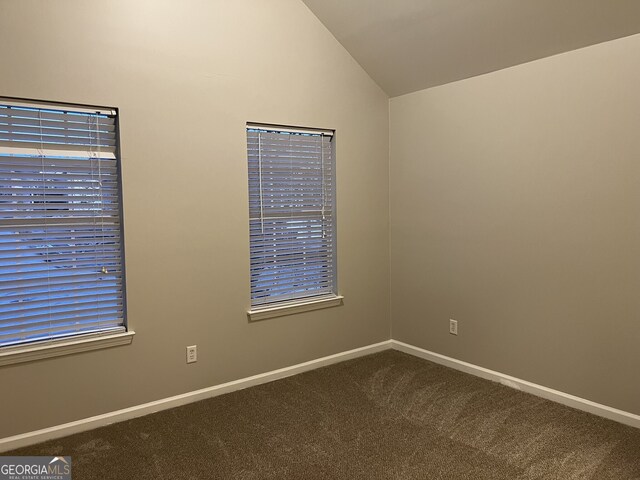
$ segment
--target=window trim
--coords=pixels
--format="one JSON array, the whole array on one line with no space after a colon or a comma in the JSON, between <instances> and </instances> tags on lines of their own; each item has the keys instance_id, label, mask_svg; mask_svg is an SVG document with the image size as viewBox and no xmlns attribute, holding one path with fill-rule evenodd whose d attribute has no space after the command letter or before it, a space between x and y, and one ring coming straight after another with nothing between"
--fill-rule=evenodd
<instances>
[{"instance_id":1,"label":"window trim","mask_svg":"<svg viewBox=\"0 0 640 480\"><path fill-rule=\"evenodd\" d=\"M30 343L17 346L3 347L0 351L0 367L10 365L35 361L54 357L70 355L78 353L124 345L131 345L135 332L131 330L120 333L110 334L99 333L93 334L79 335L58 340L43 341Z\"/></svg>"},{"instance_id":2,"label":"window trim","mask_svg":"<svg viewBox=\"0 0 640 480\"><path fill-rule=\"evenodd\" d=\"M333 272L333 287L331 292L325 292L309 296L305 296L255 305L251 296L251 302L247 314L250 321L255 321L341 305L344 297L339 293L337 263L337 210L335 185L337 173L335 159L335 129L319 128L257 122L245 122L245 132L252 130L280 133L307 134L328 138L331 145L333 164L332 192L333 200L332 214L334 223L333 230L333 254L331 260Z\"/></svg>"},{"instance_id":3,"label":"window trim","mask_svg":"<svg viewBox=\"0 0 640 480\"><path fill-rule=\"evenodd\" d=\"M279 304L271 304L267 306L248 310L247 315L251 322L300 313L343 305L344 296L337 294L325 295L319 297L308 297L304 299L295 301L283 302Z\"/></svg>"},{"instance_id":4,"label":"window trim","mask_svg":"<svg viewBox=\"0 0 640 480\"><path fill-rule=\"evenodd\" d=\"M114 116L115 143L114 158L116 162L118 207L120 238L120 264L122 273L121 288L123 314L121 327L124 331L102 331L74 334L57 338L31 341L14 345L0 346L0 367L7 365L33 361L53 357L73 354L80 352L131 344L135 333L129 326L127 304L126 269L123 186L120 123L120 113L119 108L86 104L18 97L0 96L0 103L17 107L36 108L67 109L75 112Z\"/></svg>"}]
</instances>

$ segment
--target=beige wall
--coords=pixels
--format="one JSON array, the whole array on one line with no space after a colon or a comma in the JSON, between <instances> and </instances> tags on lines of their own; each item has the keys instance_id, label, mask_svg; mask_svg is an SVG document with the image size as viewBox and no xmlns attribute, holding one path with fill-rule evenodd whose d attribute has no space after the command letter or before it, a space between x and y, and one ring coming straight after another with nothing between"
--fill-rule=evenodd
<instances>
[{"instance_id":1,"label":"beige wall","mask_svg":"<svg viewBox=\"0 0 640 480\"><path fill-rule=\"evenodd\" d=\"M298 0L102 0L0 0L0 95L120 107L129 321L137 334L132 345L37 362L0 368L1 401L0 438L75 420L252 375L388 339L389 276L388 271L388 99L304 5ZM337 145L339 283L345 306L252 323L245 317L249 302L247 163L244 126L246 121L335 128ZM185 345L198 344L199 363L186 366Z\"/></svg>"},{"instance_id":2,"label":"beige wall","mask_svg":"<svg viewBox=\"0 0 640 480\"><path fill-rule=\"evenodd\" d=\"M482 76L391 99L391 313L393 338L640 415L640 179L640 36L633 36ZM448 335L448 318L459 320L459 337Z\"/></svg>"}]
</instances>

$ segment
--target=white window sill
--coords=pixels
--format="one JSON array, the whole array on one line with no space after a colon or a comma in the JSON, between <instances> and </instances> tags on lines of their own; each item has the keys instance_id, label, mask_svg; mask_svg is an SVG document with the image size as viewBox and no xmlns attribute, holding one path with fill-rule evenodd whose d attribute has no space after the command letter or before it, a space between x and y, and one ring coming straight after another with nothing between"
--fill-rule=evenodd
<instances>
[{"instance_id":1,"label":"white window sill","mask_svg":"<svg viewBox=\"0 0 640 480\"><path fill-rule=\"evenodd\" d=\"M320 309L328 308L342 305L344 297L339 295L331 296L301 301L275 306L269 306L261 308L249 310L247 313L250 321L255 321L305 312Z\"/></svg>"},{"instance_id":2,"label":"white window sill","mask_svg":"<svg viewBox=\"0 0 640 480\"><path fill-rule=\"evenodd\" d=\"M85 337L80 336L75 338L49 342L42 344L35 344L27 346L11 347L0 349L0 367L2 366L27 362L93 350L131 344L135 333L133 330L128 332L103 335L88 335Z\"/></svg>"}]
</instances>

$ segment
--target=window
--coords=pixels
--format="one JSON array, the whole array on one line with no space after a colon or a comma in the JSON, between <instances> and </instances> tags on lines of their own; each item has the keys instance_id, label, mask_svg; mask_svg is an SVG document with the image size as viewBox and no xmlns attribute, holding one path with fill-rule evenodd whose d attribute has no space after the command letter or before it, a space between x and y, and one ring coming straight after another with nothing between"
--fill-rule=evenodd
<instances>
[{"instance_id":1,"label":"window","mask_svg":"<svg viewBox=\"0 0 640 480\"><path fill-rule=\"evenodd\" d=\"M125 332L125 300L117 121L117 112L111 109L95 108L0 98L0 347L17 346L50 340L62 340L83 335Z\"/></svg>"},{"instance_id":2,"label":"window","mask_svg":"<svg viewBox=\"0 0 640 480\"><path fill-rule=\"evenodd\" d=\"M263 125L247 124L247 139L249 174L251 307L253 311L273 307L337 298L336 262L335 169L332 131L273 127Z\"/></svg>"}]
</instances>

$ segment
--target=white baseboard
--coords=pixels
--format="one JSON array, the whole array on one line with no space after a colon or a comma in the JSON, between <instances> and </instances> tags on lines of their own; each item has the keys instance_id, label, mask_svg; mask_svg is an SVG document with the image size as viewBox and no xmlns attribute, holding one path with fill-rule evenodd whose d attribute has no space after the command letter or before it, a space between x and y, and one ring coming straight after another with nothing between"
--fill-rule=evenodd
<instances>
[{"instance_id":1,"label":"white baseboard","mask_svg":"<svg viewBox=\"0 0 640 480\"><path fill-rule=\"evenodd\" d=\"M640 428L640 416L600 404L523 380L433 352L395 340L390 340L328 356L295 365L191 392L56 426L0 439L0 453L81 432L142 416L265 383L333 364L390 349L394 349L476 376L497 382L510 387L562 404L634 427Z\"/></svg>"},{"instance_id":2,"label":"white baseboard","mask_svg":"<svg viewBox=\"0 0 640 480\"><path fill-rule=\"evenodd\" d=\"M552 401L633 427L640 428L640 416L604 405L530 382L449 357L392 339L391 344L392 348L433 362L445 366L508 386Z\"/></svg>"},{"instance_id":3,"label":"white baseboard","mask_svg":"<svg viewBox=\"0 0 640 480\"><path fill-rule=\"evenodd\" d=\"M108 425L217 396L250 387L266 383L311 370L389 349L393 343L390 340L378 343L328 356L295 365L191 392L107 413L52 427L0 439L0 452L4 452Z\"/></svg>"}]
</instances>

